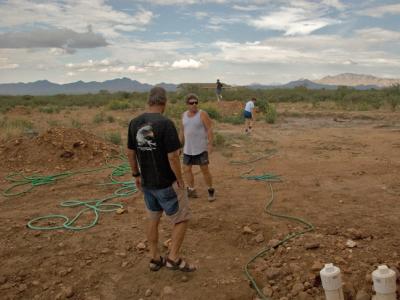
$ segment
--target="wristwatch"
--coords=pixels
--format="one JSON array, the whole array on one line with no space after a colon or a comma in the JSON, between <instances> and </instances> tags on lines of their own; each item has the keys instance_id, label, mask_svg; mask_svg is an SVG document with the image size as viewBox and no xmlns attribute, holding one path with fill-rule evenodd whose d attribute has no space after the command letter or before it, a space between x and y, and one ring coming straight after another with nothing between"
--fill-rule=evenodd
<instances>
[{"instance_id":1,"label":"wristwatch","mask_svg":"<svg viewBox=\"0 0 400 300\"><path fill-rule=\"evenodd\" d=\"M142 174L139 172L135 173L132 173L132 176L134 177L138 177Z\"/></svg>"}]
</instances>

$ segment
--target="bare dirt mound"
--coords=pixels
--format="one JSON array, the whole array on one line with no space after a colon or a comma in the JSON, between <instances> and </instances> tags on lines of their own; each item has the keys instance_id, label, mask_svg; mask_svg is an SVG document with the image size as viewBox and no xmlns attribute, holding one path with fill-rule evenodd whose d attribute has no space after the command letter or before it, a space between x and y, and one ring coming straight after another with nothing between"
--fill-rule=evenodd
<instances>
[{"instance_id":1,"label":"bare dirt mound","mask_svg":"<svg viewBox=\"0 0 400 300\"><path fill-rule=\"evenodd\" d=\"M94 135L79 129L69 128L52 128L45 132L45 133L34 138L22 137L8 141L0 148L0 158L6 167L13 170L17 169L26 168L51 167L57 169L70 169L76 166L89 165L99 165L104 163L105 159L119 153L118 147L109 143L102 139Z\"/></svg>"}]
</instances>

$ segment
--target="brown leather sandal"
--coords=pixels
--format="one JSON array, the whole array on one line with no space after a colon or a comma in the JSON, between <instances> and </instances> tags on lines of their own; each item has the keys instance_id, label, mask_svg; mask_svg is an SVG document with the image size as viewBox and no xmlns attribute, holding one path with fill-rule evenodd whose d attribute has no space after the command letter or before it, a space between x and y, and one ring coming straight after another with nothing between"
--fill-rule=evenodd
<instances>
[{"instance_id":1,"label":"brown leather sandal","mask_svg":"<svg viewBox=\"0 0 400 300\"><path fill-rule=\"evenodd\" d=\"M160 260L151 259L149 265L150 272L151 271L156 271L160 270L164 265L165 267L166 261L164 257L160 256Z\"/></svg>"},{"instance_id":2,"label":"brown leather sandal","mask_svg":"<svg viewBox=\"0 0 400 300\"><path fill-rule=\"evenodd\" d=\"M191 265L182 259L180 258L176 261L174 261L166 257L166 265L165 263L166 268L170 269L171 270L178 270L184 272L192 272L196 271L197 268L195 266Z\"/></svg>"}]
</instances>

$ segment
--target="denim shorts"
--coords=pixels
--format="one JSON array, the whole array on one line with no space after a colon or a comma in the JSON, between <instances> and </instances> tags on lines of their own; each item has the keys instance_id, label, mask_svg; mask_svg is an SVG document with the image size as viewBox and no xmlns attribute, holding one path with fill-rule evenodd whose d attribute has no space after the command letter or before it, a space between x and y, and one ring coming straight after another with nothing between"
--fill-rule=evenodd
<instances>
[{"instance_id":1,"label":"denim shorts","mask_svg":"<svg viewBox=\"0 0 400 300\"><path fill-rule=\"evenodd\" d=\"M186 165L208 165L209 163L208 152L206 151L203 152L197 155L190 155L184 154L183 157L183 164Z\"/></svg>"},{"instance_id":2,"label":"denim shorts","mask_svg":"<svg viewBox=\"0 0 400 300\"><path fill-rule=\"evenodd\" d=\"M180 189L175 183L169 187L161 189L150 189L143 187L143 190L145 203L151 219L159 219L164 211L171 222L175 224L190 219L190 211L188 205L187 193L186 189Z\"/></svg>"},{"instance_id":3,"label":"denim shorts","mask_svg":"<svg viewBox=\"0 0 400 300\"><path fill-rule=\"evenodd\" d=\"M252 113L248 111L244 110L244 114L243 112L244 118L248 119L252 119Z\"/></svg>"}]
</instances>

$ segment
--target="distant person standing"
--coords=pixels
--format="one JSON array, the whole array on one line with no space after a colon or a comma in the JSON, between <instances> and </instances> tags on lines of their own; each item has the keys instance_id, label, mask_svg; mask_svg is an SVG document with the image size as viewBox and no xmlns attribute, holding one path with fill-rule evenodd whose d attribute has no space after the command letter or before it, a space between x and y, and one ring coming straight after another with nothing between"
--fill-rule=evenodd
<instances>
[{"instance_id":1,"label":"distant person standing","mask_svg":"<svg viewBox=\"0 0 400 300\"><path fill-rule=\"evenodd\" d=\"M218 78L216 84L216 89L217 101L221 101L222 99L222 91L223 85Z\"/></svg>"},{"instance_id":2,"label":"distant person standing","mask_svg":"<svg viewBox=\"0 0 400 300\"><path fill-rule=\"evenodd\" d=\"M132 120L129 125L127 154L136 186L143 192L145 204L147 208L149 221L147 233L151 259L149 265L150 271L157 271L164 266L169 269L187 272L195 271L197 269L179 257L179 251L182 244L190 217L187 195L182 177L179 156L181 146L177 131L172 121L162 115L165 110L167 102L166 91L160 87L153 87L149 94L147 111ZM173 224L172 233L171 248L169 253L164 257L160 256L158 246L158 227L163 211Z\"/></svg>"},{"instance_id":3,"label":"distant person standing","mask_svg":"<svg viewBox=\"0 0 400 300\"><path fill-rule=\"evenodd\" d=\"M186 97L187 111L183 113L182 120L182 124L180 134L181 143L184 144L183 150L184 154L183 161L183 166L185 178L188 186L188 196L192 198L197 198L198 196L194 186L194 177L192 171L192 165L199 165L205 181L208 187L208 199L210 202L215 200L215 191L213 187L212 178L208 165L209 165L209 155L212 151L213 135L211 118L205 111L198 109L199 100L197 94L188 94Z\"/></svg>"},{"instance_id":4,"label":"distant person standing","mask_svg":"<svg viewBox=\"0 0 400 300\"><path fill-rule=\"evenodd\" d=\"M255 105L256 99L254 96L251 100L246 103L243 114L245 119L245 131L246 133L250 133L252 129L253 125L253 121L255 118Z\"/></svg>"}]
</instances>

